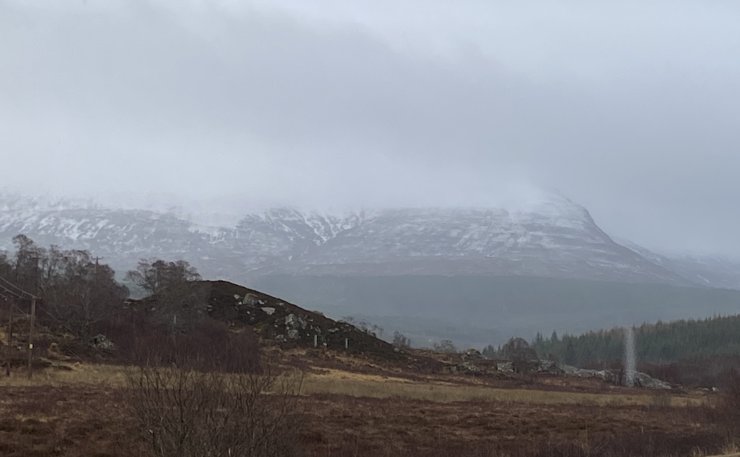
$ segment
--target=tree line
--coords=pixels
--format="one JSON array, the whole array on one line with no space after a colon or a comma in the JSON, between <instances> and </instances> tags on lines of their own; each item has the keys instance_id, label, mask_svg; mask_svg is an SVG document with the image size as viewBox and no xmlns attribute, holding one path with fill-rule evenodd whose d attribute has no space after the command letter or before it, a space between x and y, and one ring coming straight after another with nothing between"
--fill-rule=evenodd
<instances>
[{"instance_id":1,"label":"tree line","mask_svg":"<svg viewBox=\"0 0 740 457\"><path fill-rule=\"evenodd\" d=\"M667 323L644 324L635 328L636 349L637 357L641 362L657 364L667 364L689 359L697 359L721 356L740 356L740 315L720 316L697 320L683 320ZM555 359L567 364L581 367L592 366L602 366L622 360L624 353L624 328L615 328L608 330L591 331L580 335L564 335L560 338L555 331L549 338L538 333L531 345L540 357Z\"/></svg>"}]
</instances>

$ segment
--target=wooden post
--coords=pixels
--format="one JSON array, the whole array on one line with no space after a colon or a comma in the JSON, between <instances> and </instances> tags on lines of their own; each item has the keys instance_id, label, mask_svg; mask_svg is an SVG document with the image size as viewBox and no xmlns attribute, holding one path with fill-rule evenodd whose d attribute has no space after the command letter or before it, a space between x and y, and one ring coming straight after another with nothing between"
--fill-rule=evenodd
<instances>
[{"instance_id":1,"label":"wooden post","mask_svg":"<svg viewBox=\"0 0 740 457\"><path fill-rule=\"evenodd\" d=\"M29 327L28 355L28 374L29 380L32 376L33 349L34 327L35 323L36 305L36 297L34 296L31 300L31 313Z\"/></svg>"},{"instance_id":2,"label":"wooden post","mask_svg":"<svg viewBox=\"0 0 740 457\"><path fill-rule=\"evenodd\" d=\"M8 321L7 334L6 357L6 376L10 377L11 371L12 341L13 321L13 300L9 298L8 303Z\"/></svg>"}]
</instances>

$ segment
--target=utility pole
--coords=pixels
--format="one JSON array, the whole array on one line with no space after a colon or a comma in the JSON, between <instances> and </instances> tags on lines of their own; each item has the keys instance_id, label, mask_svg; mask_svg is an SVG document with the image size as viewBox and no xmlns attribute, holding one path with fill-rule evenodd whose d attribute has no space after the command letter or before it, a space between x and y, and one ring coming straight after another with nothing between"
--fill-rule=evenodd
<instances>
[{"instance_id":1,"label":"utility pole","mask_svg":"<svg viewBox=\"0 0 740 457\"><path fill-rule=\"evenodd\" d=\"M31 380L33 370L32 366L33 358L33 347L34 331L36 311L36 298L34 295L31 300L31 313L29 327L28 355L28 376Z\"/></svg>"},{"instance_id":2,"label":"utility pole","mask_svg":"<svg viewBox=\"0 0 740 457\"><path fill-rule=\"evenodd\" d=\"M29 379L32 375L33 347L35 321L36 315L36 303L39 298L35 295L26 291L2 277L0 277L0 288L9 295L10 300L9 313L8 346L9 350L12 343L13 304L16 300L24 298L30 298L31 302L31 309L29 325L28 356L28 373ZM6 371L6 375L10 375L10 349L8 352Z\"/></svg>"},{"instance_id":3,"label":"utility pole","mask_svg":"<svg viewBox=\"0 0 740 457\"><path fill-rule=\"evenodd\" d=\"M5 300L8 302L8 322L7 333L6 356L6 376L9 377L11 373L11 363L12 345L13 311L13 301L10 297Z\"/></svg>"},{"instance_id":4,"label":"utility pole","mask_svg":"<svg viewBox=\"0 0 740 457\"><path fill-rule=\"evenodd\" d=\"M35 261L35 284L36 288L35 293L31 295L31 309L29 325L28 354L28 378L31 379L33 372L33 347L36 312L36 305L37 295L39 294L40 286L39 282L40 278L40 273L39 262L41 258L38 254L33 258Z\"/></svg>"}]
</instances>

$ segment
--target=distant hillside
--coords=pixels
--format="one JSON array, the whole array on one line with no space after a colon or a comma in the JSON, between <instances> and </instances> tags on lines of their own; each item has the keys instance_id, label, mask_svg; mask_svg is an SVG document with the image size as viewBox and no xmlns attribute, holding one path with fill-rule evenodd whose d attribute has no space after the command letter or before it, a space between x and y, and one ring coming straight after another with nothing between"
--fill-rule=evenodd
<instances>
[{"instance_id":1,"label":"distant hillside","mask_svg":"<svg viewBox=\"0 0 740 457\"><path fill-rule=\"evenodd\" d=\"M252 284L256 287L335 315L358 315L384 328L387 336L398 330L410 336L416 344L426 344L442 338L450 338L463 345L482 347L488 344L501 344L514 334L531 338L539 331L581 333L592 329L657 321L696 318L740 313L740 291L691 287L679 287L661 284L632 284L603 281L525 277L443 276L380 276L368 277L275 275L255 280Z\"/></svg>"}]
</instances>

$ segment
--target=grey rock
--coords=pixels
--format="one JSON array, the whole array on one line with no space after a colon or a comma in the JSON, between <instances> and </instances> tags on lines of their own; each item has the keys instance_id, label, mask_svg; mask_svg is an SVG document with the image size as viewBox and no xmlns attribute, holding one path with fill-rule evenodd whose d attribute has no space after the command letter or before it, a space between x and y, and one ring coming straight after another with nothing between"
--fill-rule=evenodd
<instances>
[{"instance_id":1,"label":"grey rock","mask_svg":"<svg viewBox=\"0 0 740 457\"><path fill-rule=\"evenodd\" d=\"M290 329L305 329L308 323L301 317L292 313L285 317L285 325Z\"/></svg>"},{"instance_id":2,"label":"grey rock","mask_svg":"<svg viewBox=\"0 0 740 457\"><path fill-rule=\"evenodd\" d=\"M498 371L502 373L513 373L514 369L513 362L507 361L497 362L497 371Z\"/></svg>"}]
</instances>

